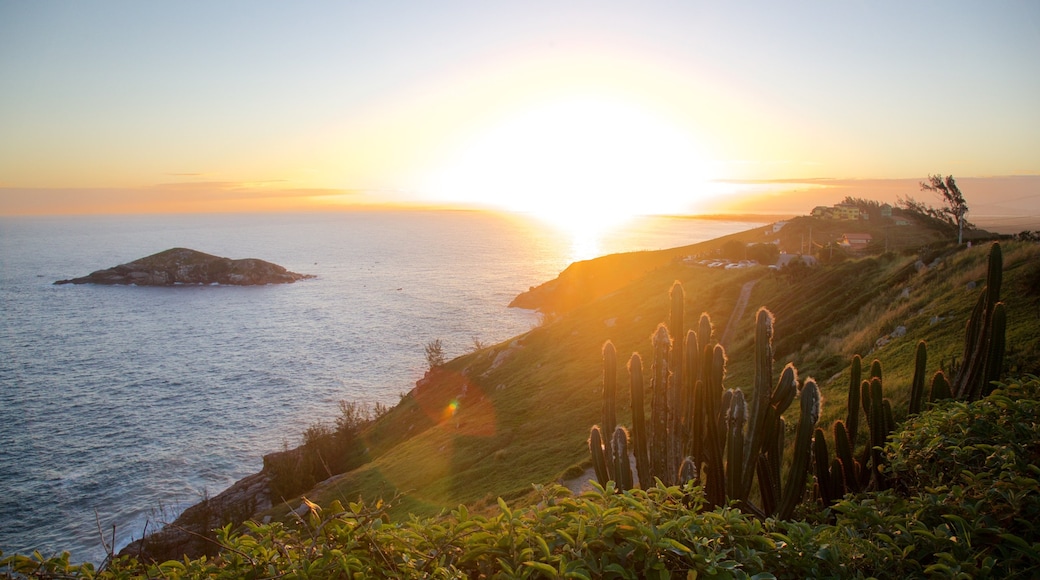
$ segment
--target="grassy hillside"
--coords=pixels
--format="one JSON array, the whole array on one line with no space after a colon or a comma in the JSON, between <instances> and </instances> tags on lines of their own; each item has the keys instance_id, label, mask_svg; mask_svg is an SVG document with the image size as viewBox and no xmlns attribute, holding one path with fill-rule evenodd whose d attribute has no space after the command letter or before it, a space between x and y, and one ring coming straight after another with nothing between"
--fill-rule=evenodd
<instances>
[{"instance_id":1,"label":"grassy hillside","mask_svg":"<svg viewBox=\"0 0 1040 580\"><path fill-rule=\"evenodd\" d=\"M793 279L764 268L725 270L686 265L673 257L712 250L711 243L671 251L605 258L585 266L631 267L634 273L609 277L585 287L590 299L574 302L566 312L547 318L547 323L516 338L455 359L416 388L364 434L371 461L351 472L329 479L306 496L319 503L402 496L392 509L392 516L427 515L466 504L477 510L494 505L497 497L524 502L533 484L556 481L576 475L589 465L586 441L589 427L601 419L601 348L605 340L613 340L623 362L635 350L648 358L649 335L668 314L668 290L676 279L685 286L689 327L702 310L712 316L716 339L731 319L741 288L752 285L749 307L733 322L726 387L747 387L751 381L751 343L755 310L762 304L776 314L776 367L794 361L801 375L817 378L825 398L841 401L847 386L847 367L853 354L883 361L887 393L899 418L905 409L916 343L928 340L931 370L961 354L965 323L985 273L986 248L981 244L972 249L935 248L857 259L810 270ZM1006 243L1004 298L1011 314L1008 328L1009 366L1016 372L1038 372L1040 246ZM840 404L825 405L821 424L828 425L843 412ZM621 381L619 399L628 401L627 381ZM627 405L619 405L620 421L628 424ZM905 334L892 338L898 327L905 327ZM282 506L272 511L276 517L286 512Z\"/></svg>"}]
</instances>

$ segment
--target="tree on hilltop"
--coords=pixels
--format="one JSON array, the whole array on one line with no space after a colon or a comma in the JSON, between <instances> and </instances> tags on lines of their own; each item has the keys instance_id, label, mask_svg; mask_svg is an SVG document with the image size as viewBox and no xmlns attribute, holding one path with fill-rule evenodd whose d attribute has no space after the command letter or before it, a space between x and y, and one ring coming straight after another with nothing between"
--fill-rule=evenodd
<instances>
[{"instance_id":1,"label":"tree on hilltop","mask_svg":"<svg viewBox=\"0 0 1040 580\"><path fill-rule=\"evenodd\" d=\"M940 174L928 175L928 181L919 183L922 191L930 191L937 194L942 202L942 207L936 208L910 197L898 199L903 208L911 213L939 220L947 224L957 227L958 235L958 244L963 243L963 232L965 228L971 229L975 226L963 218L968 211L968 206L952 175L944 177Z\"/></svg>"}]
</instances>

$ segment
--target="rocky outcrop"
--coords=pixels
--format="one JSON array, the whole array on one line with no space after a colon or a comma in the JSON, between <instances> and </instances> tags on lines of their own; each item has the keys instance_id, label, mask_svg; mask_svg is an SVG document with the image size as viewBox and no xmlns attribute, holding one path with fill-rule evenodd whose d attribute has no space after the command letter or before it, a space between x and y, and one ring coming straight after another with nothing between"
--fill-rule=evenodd
<instances>
[{"instance_id":1,"label":"rocky outcrop","mask_svg":"<svg viewBox=\"0 0 1040 580\"><path fill-rule=\"evenodd\" d=\"M270 492L270 479L265 470L240 480L226 490L214 497L206 499L188 508L171 523L167 523L159 530L129 544L119 552L120 556L132 556L146 562L161 562L169 560L181 560L186 556L194 558L204 555L214 555L219 547L215 540L213 530L229 523L236 527L257 513L271 509Z\"/></svg>"},{"instance_id":2,"label":"rocky outcrop","mask_svg":"<svg viewBox=\"0 0 1040 580\"><path fill-rule=\"evenodd\" d=\"M185 248L174 248L104 270L100 270L83 277L56 281L55 284L90 284L155 286L220 284L225 285L260 285L290 283L315 276L287 271L284 267L258 259L231 259L212 255Z\"/></svg>"}]
</instances>

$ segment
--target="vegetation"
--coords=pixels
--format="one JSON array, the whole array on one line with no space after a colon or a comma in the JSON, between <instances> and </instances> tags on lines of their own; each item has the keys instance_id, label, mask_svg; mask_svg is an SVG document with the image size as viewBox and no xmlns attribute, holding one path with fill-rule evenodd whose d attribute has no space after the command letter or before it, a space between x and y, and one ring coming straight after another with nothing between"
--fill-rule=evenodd
<instances>
[{"instance_id":1,"label":"vegetation","mask_svg":"<svg viewBox=\"0 0 1040 580\"><path fill-rule=\"evenodd\" d=\"M828 505L851 491L886 489L885 463L880 451L895 426L890 400L884 399L881 361L873 360L869 378L863 381L860 356L853 356L845 419L833 425L835 457L831 457L823 429L815 427L820 415L821 395L815 379L807 378L800 388L797 369L789 363L773 388L773 314L763 307L756 315L753 357L754 381L747 398L742 390L723 387L727 360L724 346L713 342L709 315L702 314L697 330L684 331L684 290L678 281L672 286L669 324L660 324L652 337L652 366L649 398L644 392L641 357L634 353L629 362L633 423L631 446L627 429L616 425L616 358L614 345L608 341L603 348L603 428L593 425L588 443L596 475L602 487L613 481L622 491L633 486L628 449L632 448L640 484L646 487L656 480L671 485L694 481L704 485L710 507L732 502L753 513L789 519L804 493L808 473L813 471L816 491ZM989 393L1003 370L1006 323L1005 305L1000 300L1003 266L1001 246L995 243L990 248L986 280L967 325L962 364L958 364L952 387L941 370L933 377L930 400L954 397L970 401ZM921 411L927 363L927 343L918 342L908 412L912 415ZM800 412L786 478L780 478L784 458L785 412L797 396L800 400ZM859 421L864 418L869 436L857 459L856 454ZM752 482L758 478L760 504L751 503ZM651 401L650 420L645 419L644 397Z\"/></svg>"},{"instance_id":2,"label":"vegetation","mask_svg":"<svg viewBox=\"0 0 1040 580\"><path fill-rule=\"evenodd\" d=\"M448 360L384 415L358 429L352 449L364 449L365 463L327 480L298 499L254 517L272 523L217 530L217 556L155 565L117 557L100 576L247 577L363 575L457 577L503 576L658 577L693 570L701 577L1036 576L1040 546L1033 522L1037 502L1035 459L1017 467L1013 458L1036 452L1037 422L1010 409L1037 399L1039 369L1040 247L1024 243L1004 243L1002 288L1006 311L1004 376L1022 377L973 402L929 402L929 393L944 387L917 367L954 378L965 365L965 325L986 285L990 258L985 249L936 245L805 269L799 277L776 276L768 269L723 270L687 265L675 257L710 255L726 240L674 250L667 260L625 258L635 271L600 278L600 262L586 262L581 285L557 279L556 290L569 296L550 320L522 336ZM804 484L788 520L769 516L759 489L742 498L744 466L739 493L711 496L708 478L646 484L637 467L631 486L610 484L592 492L576 495L547 482L572 480L591 466L586 426L603 419L606 386L603 362L594 355L609 337L615 356L644 348L665 313L670 347L663 361L682 351L673 336L689 337L684 323L674 323L678 294L661 291L679 280L683 312L696 305L734 331L723 333L706 317L696 318L694 333L713 342L726 333L724 384L734 391L726 408L732 410L737 386L755 400L759 317L738 313L740 288L773 313L772 358L814 375L822 401ZM68 558L15 555L4 560L11 574L98 576L93 567L68 564ZM935 463L917 445L931 453L977 457L950 478L930 483L924 469ZM859 471L845 483L880 474L885 482L849 487L843 492L815 483L825 462L831 476L859 462ZM849 414L853 392L885 418L883 448L868 442L872 417L866 409ZM625 444L634 449L636 414L625 404L614 406L615 422L634 425ZM951 430L984 423L972 418L994 412L982 441ZM840 419L856 444L851 462L839 446L834 428ZM613 382L614 396L626 402L636 393L630 380ZM802 402L790 407L791 427L782 430L792 442ZM856 370L856 354L886 361ZM802 230L796 219L781 231L796 241ZM883 388L880 407L872 402L874 378ZM654 356L647 356L647 384L654 382ZM748 243L772 234L767 230L748 233ZM927 341L926 364L919 364L920 340ZM814 236L827 227L812 221ZM956 421L942 415L958 408ZM926 230L919 239L935 241Z\"/></svg>"},{"instance_id":3,"label":"vegetation","mask_svg":"<svg viewBox=\"0 0 1040 580\"><path fill-rule=\"evenodd\" d=\"M437 517L389 521L389 503L333 502L325 509L310 503L308 512L289 523L248 524L244 530L220 529L216 538L222 549L216 557L143 565L130 558L118 558L100 571L90 564L70 565L67 555L47 558L39 554L9 556L0 561L6 577L63 578L254 578L293 577L461 578L484 577L549 578L667 578L677 574L689 577L734 578L885 577L1030 578L1040 574L1040 483L1040 439L1035 418L1040 414L1040 379L1029 377L1000 387L990 395L976 402L949 401L934 405L897 431L884 450L895 485L890 490L846 497L829 508L804 509L801 521L756 518L730 505L707 508L700 487L659 486L620 492L610 486L575 496L560 486L535 486L536 504L513 509L500 500L491 516L472 513L463 506Z\"/></svg>"},{"instance_id":4,"label":"vegetation","mask_svg":"<svg viewBox=\"0 0 1040 580\"><path fill-rule=\"evenodd\" d=\"M944 176L938 175L928 175L928 181L920 183L921 190L933 192L939 197L941 205L937 208L909 197L900 200L902 207L913 214L946 223L957 228L958 236L957 241L958 245L963 243L963 233L965 229L974 229L974 225L964 219L965 214L969 211L966 201L952 175Z\"/></svg>"},{"instance_id":5,"label":"vegetation","mask_svg":"<svg viewBox=\"0 0 1040 580\"><path fill-rule=\"evenodd\" d=\"M334 475L354 469L370 460L360 440L362 431L388 412L388 407L377 403L373 408L353 402L340 401L340 414L333 425L314 423L307 428L303 435L303 444L299 447L264 456L264 469L269 475L272 500L277 502L294 497L310 489L316 484Z\"/></svg>"},{"instance_id":6,"label":"vegetation","mask_svg":"<svg viewBox=\"0 0 1040 580\"><path fill-rule=\"evenodd\" d=\"M428 342L424 347L425 358L429 369L431 371L443 366L446 362L446 358L444 354L442 343L440 339L435 339L435 340Z\"/></svg>"}]
</instances>

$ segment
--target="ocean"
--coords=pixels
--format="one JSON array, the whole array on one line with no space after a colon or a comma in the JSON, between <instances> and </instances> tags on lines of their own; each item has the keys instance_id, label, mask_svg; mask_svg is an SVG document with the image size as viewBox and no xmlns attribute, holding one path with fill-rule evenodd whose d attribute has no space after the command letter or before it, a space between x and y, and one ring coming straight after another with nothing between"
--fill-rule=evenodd
<instances>
[{"instance_id":1,"label":"ocean","mask_svg":"<svg viewBox=\"0 0 1040 580\"><path fill-rule=\"evenodd\" d=\"M101 533L119 549L159 520L170 520L184 508L261 469L263 454L299 444L306 426L335 419L339 400L394 405L425 372L424 344L440 338L448 358L465 353L477 342L493 344L529 330L539 322L536 313L506 307L515 295L553 278L572 261L598 254L680 246L755 227L753 223L666 218L640 218L590 246L588 239L577 245L564 233L523 216L469 211L372 211L330 213L0 218L0 552L42 552L45 556L70 550L73 561L101 561L105 555ZM203 286L151 287L52 285L55 280L77 277L173 247L187 247L219 256L264 259L316 278L291 284L256 287Z\"/></svg>"}]
</instances>

